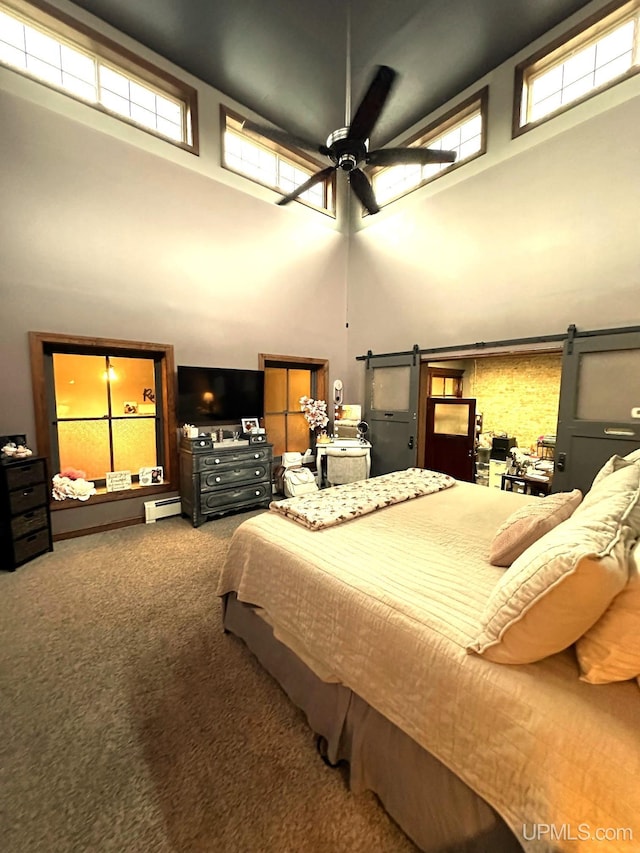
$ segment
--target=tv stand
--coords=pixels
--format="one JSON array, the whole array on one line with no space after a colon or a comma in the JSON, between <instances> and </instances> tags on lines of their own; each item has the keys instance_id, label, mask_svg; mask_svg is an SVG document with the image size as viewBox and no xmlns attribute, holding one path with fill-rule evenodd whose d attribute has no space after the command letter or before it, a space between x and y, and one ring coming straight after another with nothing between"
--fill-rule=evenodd
<instances>
[{"instance_id":1,"label":"tv stand","mask_svg":"<svg viewBox=\"0 0 640 853\"><path fill-rule=\"evenodd\" d=\"M247 509L258 506L268 507L272 497L271 477L272 459L272 444L241 445L240 442L216 443L209 437L188 438L182 437L180 443L180 486L182 514L190 517L195 528L208 519L242 509Z\"/></svg>"}]
</instances>

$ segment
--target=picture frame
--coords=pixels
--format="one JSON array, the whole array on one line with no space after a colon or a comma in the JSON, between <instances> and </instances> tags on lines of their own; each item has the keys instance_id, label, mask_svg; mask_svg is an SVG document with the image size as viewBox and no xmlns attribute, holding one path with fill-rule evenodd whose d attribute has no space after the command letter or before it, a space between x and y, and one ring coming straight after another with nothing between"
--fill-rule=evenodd
<instances>
[{"instance_id":1,"label":"picture frame","mask_svg":"<svg viewBox=\"0 0 640 853\"><path fill-rule=\"evenodd\" d=\"M138 476L139 486L150 486L163 484L164 480L163 475L163 466L154 466L152 467L144 467L139 469Z\"/></svg>"},{"instance_id":2,"label":"picture frame","mask_svg":"<svg viewBox=\"0 0 640 853\"><path fill-rule=\"evenodd\" d=\"M259 428L259 418L242 418L241 420L242 432L245 434L250 434L253 429Z\"/></svg>"}]
</instances>

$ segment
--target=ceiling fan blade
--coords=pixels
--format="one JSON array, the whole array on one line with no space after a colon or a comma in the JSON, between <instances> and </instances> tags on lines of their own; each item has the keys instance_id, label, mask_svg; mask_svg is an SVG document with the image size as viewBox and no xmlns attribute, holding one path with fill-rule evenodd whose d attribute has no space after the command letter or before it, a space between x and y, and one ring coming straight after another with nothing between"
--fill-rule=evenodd
<instances>
[{"instance_id":1,"label":"ceiling fan blade","mask_svg":"<svg viewBox=\"0 0 640 853\"><path fill-rule=\"evenodd\" d=\"M297 198L302 194L317 184L325 180L336 170L337 166L330 166L316 173L293 191L279 200L277 204L281 206L284 205Z\"/></svg>"},{"instance_id":2,"label":"ceiling fan blade","mask_svg":"<svg viewBox=\"0 0 640 853\"><path fill-rule=\"evenodd\" d=\"M257 138L262 137L266 138L276 143L288 148L300 148L322 154L328 156L330 152L326 145L311 142L299 136L268 126L258 124L249 120L245 120L242 124L242 130L246 133Z\"/></svg>"},{"instance_id":3,"label":"ceiling fan blade","mask_svg":"<svg viewBox=\"0 0 640 853\"><path fill-rule=\"evenodd\" d=\"M377 203L372 186L369 180L361 170L357 168L349 171L349 182L355 194L362 204L370 214L374 214L378 213L380 209Z\"/></svg>"},{"instance_id":4,"label":"ceiling fan blade","mask_svg":"<svg viewBox=\"0 0 640 853\"><path fill-rule=\"evenodd\" d=\"M363 98L351 122L348 134L349 138L361 140L368 139L389 95L397 73L388 66L379 66L366 93Z\"/></svg>"},{"instance_id":5,"label":"ceiling fan blade","mask_svg":"<svg viewBox=\"0 0 640 853\"><path fill-rule=\"evenodd\" d=\"M391 148L370 151L366 156L366 164L373 166L387 166L411 164L453 163L457 157L456 152L452 151L413 147Z\"/></svg>"}]
</instances>

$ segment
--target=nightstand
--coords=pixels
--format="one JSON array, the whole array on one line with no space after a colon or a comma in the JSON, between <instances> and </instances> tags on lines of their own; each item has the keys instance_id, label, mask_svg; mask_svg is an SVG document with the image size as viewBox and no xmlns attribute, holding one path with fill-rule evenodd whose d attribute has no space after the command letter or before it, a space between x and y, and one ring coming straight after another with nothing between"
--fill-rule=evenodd
<instances>
[{"instance_id":1,"label":"nightstand","mask_svg":"<svg viewBox=\"0 0 640 853\"><path fill-rule=\"evenodd\" d=\"M0 463L0 559L2 568L11 571L42 554L53 549L49 504L50 494L50 486L45 457L33 457Z\"/></svg>"}]
</instances>

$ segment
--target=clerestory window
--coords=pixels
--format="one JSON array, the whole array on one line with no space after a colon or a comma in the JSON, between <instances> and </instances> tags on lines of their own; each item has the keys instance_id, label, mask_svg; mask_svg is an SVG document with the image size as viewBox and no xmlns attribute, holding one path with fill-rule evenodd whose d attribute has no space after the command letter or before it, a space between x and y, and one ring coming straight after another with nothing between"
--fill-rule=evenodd
<instances>
[{"instance_id":1,"label":"clerestory window","mask_svg":"<svg viewBox=\"0 0 640 853\"><path fill-rule=\"evenodd\" d=\"M640 70L640 1L611 4L580 26L519 64L516 69L516 100L513 132L515 136L584 101L636 73Z\"/></svg>"},{"instance_id":2,"label":"clerestory window","mask_svg":"<svg viewBox=\"0 0 640 853\"><path fill-rule=\"evenodd\" d=\"M197 99L195 90L138 57L96 32L42 2L33 3L22 0L0 0L0 63L94 107L197 154L197 134L196 121Z\"/></svg>"},{"instance_id":3,"label":"clerestory window","mask_svg":"<svg viewBox=\"0 0 640 853\"><path fill-rule=\"evenodd\" d=\"M454 163L446 163L422 165L402 165L383 168L375 171L372 180L377 201L381 207L393 201L474 159L486 152L486 131L488 96L488 89L485 88L437 121L424 128L404 145L411 147L421 147L442 150L453 150L457 155Z\"/></svg>"},{"instance_id":4,"label":"clerestory window","mask_svg":"<svg viewBox=\"0 0 640 853\"><path fill-rule=\"evenodd\" d=\"M235 172L285 195L293 191L321 169L325 168L328 164L316 161L304 152L283 147L266 138L258 139L243 132L243 118L222 107L221 112L223 167ZM330 215L335 215L335 175L323 182L319 183L300 196L297 200Z\"/></svg>"}]
</instances>

